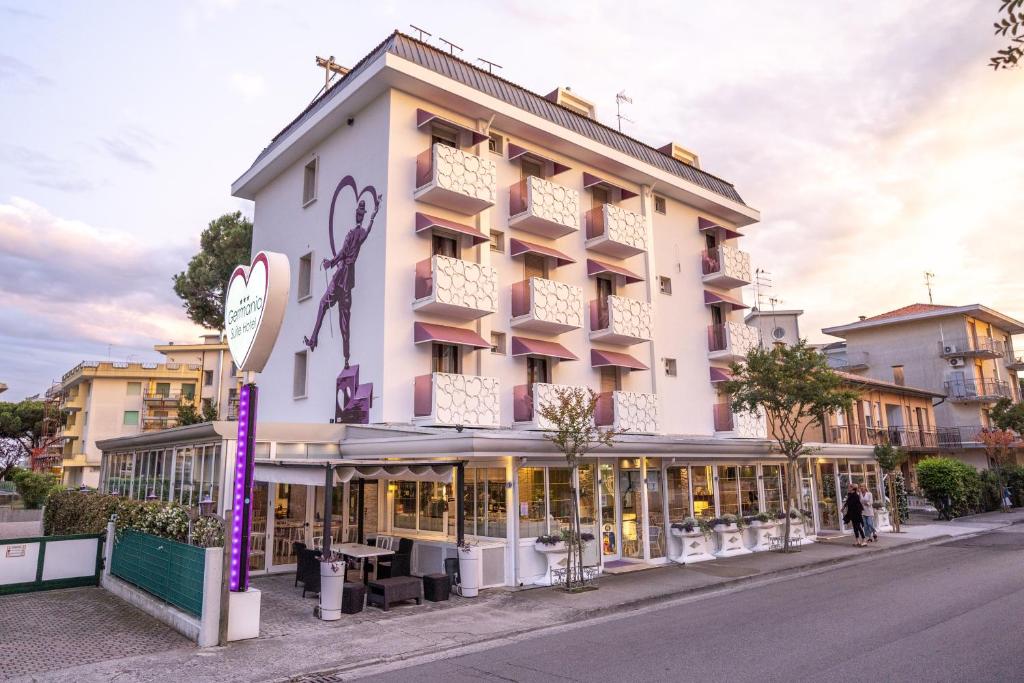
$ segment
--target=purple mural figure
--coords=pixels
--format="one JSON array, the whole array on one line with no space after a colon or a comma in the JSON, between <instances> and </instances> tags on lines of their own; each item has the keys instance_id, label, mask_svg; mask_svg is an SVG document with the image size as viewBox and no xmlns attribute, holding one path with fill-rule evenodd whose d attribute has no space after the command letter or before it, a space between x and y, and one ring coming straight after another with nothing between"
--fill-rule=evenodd
<instances>
[{"instance_id":1,"label":"purple mural figure","mask_svg":"<svg viewBox=\"0 0 1024 683\"><path fill-rule=\"evenodd\" d=\"M372 392L372 384L359 384L358 366L350 366L352 291L356 284L355 265L363 245L370 233L382 203L382 196L378 194L372 185L359 190L352 176L345 176L339 183L333 195L329 215L329 237L333 257L322 260L322 269L336 268L320 301L312 334L302 340L311 351L316 349L321 328L325 317L331 308L337 304L344 362L343 370L337 379L336 421L368 423ZM346 187L350 187L358 200L355 215L355 226L347 232L340 248L336 248L335 231L335 212L339 196ZM369 194L374 204L373 210L364 229L363 222L366 216L366 201L362 198L364 194Z\"/></svg>"}]
</instances>

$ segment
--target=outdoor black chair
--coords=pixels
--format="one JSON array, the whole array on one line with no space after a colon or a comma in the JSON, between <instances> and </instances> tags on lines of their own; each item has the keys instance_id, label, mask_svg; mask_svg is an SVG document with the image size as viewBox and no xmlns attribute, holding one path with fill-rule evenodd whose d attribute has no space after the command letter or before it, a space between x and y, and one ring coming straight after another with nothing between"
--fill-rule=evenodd
<instances>
[{"instance_id":1,"label":"outdoor black chair","mask_svg":"<svg viewBox=\"0 0 1024 683\"><path fill-rule=\"evenodd\" d=\"M411 557L414 541L406 538L400 538L398 548L394 555L381 557L378 561L377 566L377 578L385 578L405 576L410 576L411 572Z\"/></svg>"},{"instance_id":2,"label":"outdoor black chair","mask_svg":"<svg viewBox=\"0 0 1024 683\"><path fill-rule=\"evenodd\" d=\"M303 582L303 590L302 597L305 597L307 592L319 593L321 584L320 577L320 551L309 549L302 549L297 558L297 566L301 581Z\"/></svg>"},{"instance_id":3,"label":"outdoor black chair","mask_svg":"<svg viewBox=\"0 0 1024 683\"><path fill-rule=\"evenodd\" d=\"M450 583L451 590L454 591L461 582L459 571L459 557L452 557L450 558L445 558L444 563L445 573L447 576Z\"/></svg>"},{"instance_id":4,"label":"outdoor black chair","mask_svg":"<svg viewBox=\"0 0 1024 683\"><path fill-rule=\"evenodd\" d=\"M307 548L306 544L296 541L292 543L293 555L297 558L301 557L301 552ZM295 579L295 584L296 588L302 579L301 574L301 564L297 559Z\"/></svg>"}]
</instances>

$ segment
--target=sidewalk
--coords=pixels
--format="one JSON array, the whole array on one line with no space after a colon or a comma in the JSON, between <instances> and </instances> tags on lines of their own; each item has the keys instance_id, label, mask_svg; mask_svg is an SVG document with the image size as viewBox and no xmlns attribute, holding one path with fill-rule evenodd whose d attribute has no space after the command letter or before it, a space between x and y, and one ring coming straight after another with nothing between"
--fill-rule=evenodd
<instances>
[{"instance_id":1,"label":"sidewalk","mask_svg":"<svg viewBox=\"0 0 1024 683\"><path fill-rule=\"evenodd\" d=\"M335 622L320 622L311 616L313 600L265 602L263 637L222 648L185 648L72 668L35 676L32 680L67 681L144 681L189 679L194 681L305 680L332 680L329 675L303 676L317 672L330 673L452 649L684 597L800 573L910 549L946 538L987 531L1024 521L1024 510L1012 513L992 513L954 522L917 521L905 526L906 533L881 535L878 544L856 549L850 537L837 537L803 547L799 552L788 554L766 552L686 566L671 564L633 573L601 577L598 591L570 595L556 589L490 590L475 599L455 598L447 603L426 603L427 608L410 605L385 612L373 608ZM268 577L265 583L292 582L291 578Z\"/></svg>"}]
</instances>

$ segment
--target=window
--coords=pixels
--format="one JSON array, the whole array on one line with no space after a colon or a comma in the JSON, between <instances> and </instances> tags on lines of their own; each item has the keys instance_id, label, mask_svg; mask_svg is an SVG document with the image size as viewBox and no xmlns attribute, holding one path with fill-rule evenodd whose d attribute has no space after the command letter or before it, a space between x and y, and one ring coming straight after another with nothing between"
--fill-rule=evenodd
<instances>
[{"instance_id":1,"label":"window","mask_svg":"<svg viewBox=\"0 0 1024 683\"><path fill-rule=\"evenodd\" d=\"M393 527L398 528L415 530L416 524L417 482L399 481L394 496Z\"/></svg>"},{"instance_id":2,"label":"window","mask_svg":"<svg viewBox=\"0 0 1024 683\"><path fill-rule=\"evenodd\" d=\"M313 256L312 251L300 257L299 262L298 277L297 296L297 300L300 301L311 297L312 260Z\"/></svg>"},{"instance_id":3,"label":"window","mask_svg":"<svg viewBox=\"0 0 1024 683\"><path fill-rule=\"evenodd\" d=\"M716 516L715 499L712 474L712 466L693 466L691 470L692 491L693 499L693 513L695 517L708 519Z\"/></svg>"},{"instance_id":4,"label":"window","mask_svg":"<svg viewBox=\"0 0 1024 683\"><path fill-rule=\"evenodd\" d=\"M785 336L786 332L784 328L780 327L775 327L772 333L773 337L777 340L782 340Z\"/></svg>"},{"instance_id":5,"label":"window","mask_svg":"<svg viewBox=\"0 0 1024 683\"><path fill-rule=\"evenodd\" d=\"M503 135L493 132L489 133L488 142L488 148L489 152L499 155L503 155Z\"/></svg>"},{"instance_id":6,"label":"window","mask_svg":"<svg viewBox=\"0 0 1024 683\"><path fill-rule=\"evenodd\" d=\"M137 426L139 423L139 411L124 411L123 416L123 425L128 426Z\"/></svg>"},{"instance_id":7,"label":"window","mask_svg":"<svg viewBox=\"0 0 1024 683\"><path fill-rule=\"evenodd\" d=\"M524 257L524 279L527 280L534 277L546 279L548 275L548 263L546 257L532 253L527 253Z\"/></svg>"},{"instance_id":8,"label":"window","mask_svg":"<svg viewBox=\"0 0 1024 683\"><path fill-rule=\"evenodd\" d=\"M659 276L659 289L662 294L671 295L672 293L672 282L670 276Z\"/></svg>"},{"instance_id":9,"label":"window","mask_svg":"<svg viewBox=\"0 0 1024 683\"><path fill-rule=\"evenodd\" d=\"M893 376L893 381L898 385L903 386L905 383L904 370L904 366L900 365L895 365L897 366L892 366Z\"/></svg>"},{"instance_id":10,"label":"window","mask_svg":"<svg viewBox=\"0 0 1024 683\"><path fill-rule=\"evenodd\" d=\"M126 391L128 396L137 396L141 395L141 382L128 382Z\"/></svg>"},{"instance_id":11,"label":"window","mask_svg":"<svg viewBox=\"0 0 1024 683\"><path fill-rule=\"evenodd\" d=\"M155 395L163 397L170 397L170 388L171 386L169 382L161 382L155 384Z\"/></svg>"},{"instance_id":12,"label":"window","mask_svg":"<svg viewBox=\"0 0 1024 683\"><path fill-rule=\"evenodd\" d=\"M668 518L670 522L681 522L686 518L691 516L689 484L689 467L669 467L666 471L666 484L668 500Z\"/></svg>"},{"instance_id":13,"label":"window","mask_svg":"<svg viewBox=\"0 0 1024 683\"><path fill-rule=\"evenodd\" d=\"M504 253L505 246L504 233L493 229L490 232L490 249L495 252Z\"/></svg>"},{"instance_id":14,"label":"window","mask_svg":"<svg viewBox=\"0 0 1024 683\"><path fill-rule=\"evenodd\" d=\"M76 412L68 412L66 420L66 427L73 427L76 423Z\"/></svg>"},{"instance_id":15,"label":"window","mask_svg":"<svg viewBox=\"0 0 1024 683\"><path fill-rule=\"evenodd\" d=\"M303 206L307 206L315 201L317 192L318 162L318 158L315 158L305 165L303 175Z\"/></svg>"},{"instance_id":16,"label":"window","mask_svg":"<svg viewBox=\"0 0 1024 683\"><path fill-rule=\"evenodd\" d=\"M666 203L666 199L663 197L655 195L654 200L654 208L655 212L663 215L667 213Z\"/></svg>"},{"instance_id":17,"label":"window","mask_svg":"<svg viewBox=\"0 0 1024 683\"><path fill-rule=\"evenodd\" d=\"M230 370L230 374L233 376L239 374L239 372L238 367L234 361L231 361Z\"/></svg>"},{"instance_id":18,"label":"window","mask_svg":"<svg viewBox=\"0 0 1024 683\"><path fill-rule=\"evenodd\" d=\"M491 332L491 352L500 355L505 355L506 351L506 334L499 332Z\"/></svg>"},{"instance_id":19,"label":"window","mask_svg":"<svg viewBox=\"0 0 1024 683\"><path fill-rule=\"evenodd\" d=\"M665 375L673 377L677 376L677 364L676 359L672 358L664 358Z\"/></svg>"},{"instance_id":20,"label":"window","mask_svg":"<svg viewBox=\"0 0 1024 683\"><path fill-rule=\"evenodd\" d=\"M432 128L431 145L439 144L455 148L459 148L458 141L458 133L453 130L438 126Z\"/></svg>"},{"instance_id":21,"label":"window","mask_svg":"<svg viewBox=\"0 0 1024 683\"><path fill-rule=\"evenodd\" d=\"M214 374L212 370L205 370L203 374L204 378L203 382L205 386L210 386L213 384L213 380Z\"/></svg>"},{"instance_id":22,"label":"window","mask_svg":"<svg viewBox=\"0 0 1024 683\"><path fill-rule=\"evenodd\" d=\"M604 366L600 368L600 392L605 393L618 390L621 390L621 376L619 368L610 366Z\"/></svg>"},{"instance_id":23,"label":"window","mask_svg":"<svg viewBox=\"0 0 1024 683\"><path fill-rule=\"evenodd\" d=\"M763 483L765 498L765 510L769 512L779 511L782 509L781 498L781 487L782 467L779 465L762 465Z\"/></svg>"},{"instance_id":24,"label":"window","mask_svg":"<svg viewBox=\"0 0 1024 683\"><path fill-rule=\"evenodd\" d=\"M454 238L436 233L432 235L432 255L439 255L451 258L459 258L459 248L458 241Z\"/></svg>"},{"instance_id":25,"label":"window","mask_svg":"<svg viewBox=\"0 0 1024 683\"><path fill-rule=\"evenodd\" d=\"M307 394L307 351L301 351L294 354L293 377L293 399L305 398Z\"/></svg>"},{"instance_id":26,"label":"window","mask_svg":"<svg viewBox=\"0 0 1024 683\"><path fill-rule=\"evenodd\" d=\"M540 178L544 178L543 165L535 161L523 158L520 162L521 170L521 177L526 178L530 176L534 176Z\"/></svg>"},{"instance_id":27,"label":"window","mask_svg":"<svg viewBox=\"0 0 1024 683\"><path fill-rule=\"evenodd\" d=\"M194 400L196 387L195 383L183 383L181 386L181 393L182 397L190 401Z\"/></svg>"},{"instance_id":28,"label":"window","mask_svg":"<svg viewBox=\"0 0 1024 683\"><path fill-rule=\"evenodd\" d=\"M596 186L591 189L592 203L593 208L599 207L610 202L610 196L607 188Z\"/></svg>"},{"instance_id":29,"label":"window","mask_svg":"<svg viewBox=\"0 0 1024 683\"><path fill-rule=\"evenodd\" d=\"M505 473L504 468L467 468L466 474L464 508L466 512L466 534L471 535L505 539L507 519Z\"/></svg>"},{"instance_id":30,"label":"window","mask_svg":"<svg viewBox=\"0 0 1024 683\"><path fill-rule=\"evenodd\" d=\"M519 523L520 537L527 538L543 535L547 533L547 524L545 490L545 469L540 467L523 467L518 471L519 481Z\"/></svg>"},{"instance_id":31,"label":"window","mask_svg":"<svg viewBox=\"0 0 1024 683\"><path fill-rule=\"evenodd\" d=\"M532 385L539 383L550 383L550 368L548 359L532 356L528 356L526 360L527 362L526 368L527 372L527 384L532 392Z\"/></svg>"},{"instance_id":32,"label":"window","mask_svg":"<svg viewBox=\"0 0 1024 683\"><path fill-rule=\"evenodd\" d=\"M458 346L450 344L434 343L432 349L432 372L438 373L461 374L461 370L460 355Z\"/></svg>"}]
</instances>

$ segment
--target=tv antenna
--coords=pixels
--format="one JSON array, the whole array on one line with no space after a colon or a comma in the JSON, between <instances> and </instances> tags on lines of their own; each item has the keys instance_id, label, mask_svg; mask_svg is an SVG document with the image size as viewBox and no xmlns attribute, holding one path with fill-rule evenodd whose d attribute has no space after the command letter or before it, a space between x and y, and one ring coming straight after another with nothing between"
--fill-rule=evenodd
<instances>
[{"instance_id":1,"label":"tv antenna","mask_svg":"<svg viewBox=\"0 0 1024 683\"><path fill-rule=\"evenodd\" d=\"M489 73L493 73L493 68L496 67L500 69L503 68L500 64L495 63L483 58L478 58L478 60L488 65L488 69Z\"/></svg>"},{"instance_id":2,"label":"tv antenna","mask_svg":"<svg viewBox=\"0 0 1024 683\"><path fill-rule=\"evenodd\" d=\"M431 37L432 34L421 28L411 24L408 25L419 34L418 39L422 42L427 42L429 41L424 39L424 36Z\"/></svg>"},{"instance_id":3,"label":"tv antenna","mask_svg":"<svg viewBox=\"0 0 1024 683\"><path fill-rule=\"evenodd\" d=\"M620 133L622 130L622 122L625 121L630 123L634 123L636 122L621 114L621 104L624 103L633 104L633 100L625 94L625 91L621 91L616 94L616 104L618 127Z\"/></svg>"},{"instance_id":4,"label":"tv antenna","mask_svg":"<svg viewBox=\"0 0 1024 683\"><path fill-rule=\"evenodd\" d=\"M763 310L763 305L767 294L761 290L767 289L771 289L773 285L770 272L758 267L755 271L755 279L754 283L755 295L755 302L758 310Z\"/></svg>"},{"instance_id":5,"label":"tv antenna","mask_svg":"<svg viewBox=\"0 0 1024 683\"><path fill-rule=\"evenodd\" d=\"M442 42L449 46L450 55L454 55L454 51L457 49L460 52L464 52L463 48L439 36L438 39Z\"/></svg>"},{"instance_id":6,"label":"tv antenna","mask_svg":"<svg viewBox=\"0 0 1024 683\"><path fill-rule=\"evenodd\" d=\"M325 84L314 98L318 97L329 89L333 80L339 76L343 76L349 73L350 69L337 63L333 55L325 59L317 55L315 59L316 66L325 70Z\"/></svg>"},{"instance_id":7,"label":"tv antenna","mask_svg":"<svg viewBox=\"0 0 1024 683\"><path fill-rule=\"evenodd\" d=\"M932 272L926 271L924 274L925 278L925 282L928 293L929 304L933 304L933 299L932 282L936 275Z\"/></svg>"}]
</instances>

